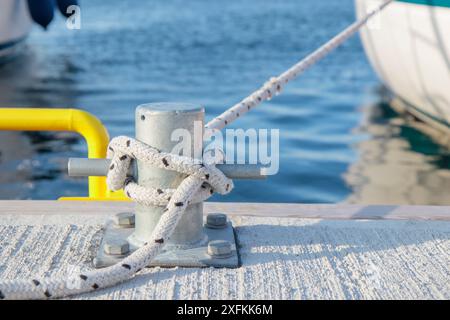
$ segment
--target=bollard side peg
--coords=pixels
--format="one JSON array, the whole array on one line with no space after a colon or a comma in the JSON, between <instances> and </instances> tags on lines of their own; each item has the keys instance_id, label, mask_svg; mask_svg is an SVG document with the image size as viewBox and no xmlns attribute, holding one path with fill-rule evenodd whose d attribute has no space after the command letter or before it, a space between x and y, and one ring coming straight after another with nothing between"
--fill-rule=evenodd
<instances>
[{"instance_id":1,"label":"bollard side peg","mask_svg":"<svg viewBox=\"0 0 450 320\"><path fill-rule=\"evenodd\" d=\"M68 163L68 175L72 177L106 176L109 168L111 160L109 159L100 159L78 158L69 158ZM265 167L258 164L251 165L237 164L217 164L216 167L224 173L229 179L251 179L258 180L267 178ZM137 176L135 161L132 161L132 165L130 167L127 175L131 177Z\"/></svg>"},{"instance_id":2,"label":"bollard side peg","mask_svg":"<svg viewBox=\"0 0 450 320\"><path fill-rule=\"evenodd\" d=\"M190 204L186 209L171 237L165 244L160 254L148 266L177 267L225 267L232 268L239 267L238 249L231 221L223 214L211 214L204 218L202 202ZM136 129L136 139L162 151L170 153L178 142L171 140L173 130L185 129L193 138L191 154L195 154L195 150L203 150L204 108L195 105L180 103L154 103L138 106L135 113ZM108 221L105 228L105 232L94 262L95 267L99 268L113 265L151 240L152 234L163 213L164 206L136 204L134 213L121 213ZM133 160L127 175L133 178L141 186L161 189L176 188L186 176L182 174L150 166L138 160ZM110 165L110 159L89 159L71 158L68 162L68 176L106 176ZM266 179L265 167L260 165L243 165L219 164L215 166L231 179Z\"/></svg>"}]
</instances>

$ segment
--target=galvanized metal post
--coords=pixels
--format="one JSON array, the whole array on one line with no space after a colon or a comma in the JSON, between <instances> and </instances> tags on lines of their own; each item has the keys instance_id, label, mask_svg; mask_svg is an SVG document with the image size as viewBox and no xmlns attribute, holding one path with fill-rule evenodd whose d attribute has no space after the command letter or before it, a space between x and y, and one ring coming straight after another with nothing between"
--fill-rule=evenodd
<instances>
[{"instance_id":1,"label":"galvanized metal post","mask_svg":"<svg viewBox=\"0 0 450 320\"><path fill-rule=\"evenodd\" d=\"M190 143L183 140L184 146L191 146L188 154L182 154L190 157L201 158L202 154L204 115L204 110L201 106L183 103L152 103L139 106L136 110L136 138L141 141L164 152L171 152L180 141L173 141L172 136L173 132L178 129L186 130L191 139ZM207 241L203 231L203 203L197 203L187 207L185 212L167 245L172 245L185 247L194 246ZM131 246L138 247L149 241L153 231L163 213L164 207L137 205L135 213L135 231L128 239ZM178 173L153 167L137 161L137 181L139 185L157 188L176 188L186 176Z\"/></svg>"},{"instance_id":2,"label":"galvanized metal post","mask_svg":"<svg viewBox=\"0 0 450 320\"><path fill-rule=\"evenodd\" d=\"M227 219L226 215L218 213L209 214L204 222L203 215L203 203L196 203L187 207L172 235L158 256L148 265L170 267L178 266L189 267L203 267L208 266L233 268L239 266L238 250L231 221ZM192 158L201 160L203 151L204 109L200 106L183 103L153 103L139 106L136 110L136 138L141 141L164 152L180 154ZM135 213L125 212L118 214L106 223L104 235L96 257L93 264L99 268L114 264L151 240L152 234L163 213L164 207L136 204ZM137 160L135 164L135 170L131 170L139 185L146 187L176 189L186 176L177 172L160 169ZM104 162L93 162L89 159L88 163L73 161L68 170L76 175L80 173L99 174L105 174ZM225 171L242 178L264 177L259 166L254 167L223 165ZM183 147L179 149L173 147L179 147L181 142Z\"/></svg>"}]
</instances>

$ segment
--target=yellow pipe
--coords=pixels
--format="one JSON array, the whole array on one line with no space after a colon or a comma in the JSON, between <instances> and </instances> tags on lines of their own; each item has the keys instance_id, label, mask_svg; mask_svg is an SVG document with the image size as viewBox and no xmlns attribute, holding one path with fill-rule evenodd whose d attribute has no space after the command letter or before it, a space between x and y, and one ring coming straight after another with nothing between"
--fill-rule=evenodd
<instances>
[{"instance_id":1,"label":"yellow pipe","mask_svg":"<svg viewBox=\"0 0 450 320\"><path fill-rule=\"evenodd\" d=\"M21 131L70 131L79 133L86 140L88 148L88 158L105 158L107 148L109 141L109 135L106 129L98 118L87 112L75 109L60 109L8 108L0 108L0 130ZM106 198L107 194L105 177L89 177L89 198Z\"/></svg>"}]
</instances>

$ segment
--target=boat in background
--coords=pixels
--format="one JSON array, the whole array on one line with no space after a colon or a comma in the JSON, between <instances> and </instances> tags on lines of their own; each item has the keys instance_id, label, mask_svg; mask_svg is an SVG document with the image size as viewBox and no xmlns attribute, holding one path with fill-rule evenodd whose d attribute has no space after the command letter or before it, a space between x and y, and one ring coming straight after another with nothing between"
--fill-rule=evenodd
<instances>
[{"instance_id":1,"label":"boat in background","mask_svg":"<svg viewBox=\"0 0 450 320\"><path fill-rule=\"evenodd\" d=\"M397 111L407 111L419 119L445 132L450 133L450 38L447 33L450 28L450 0L401 0L394 2L370 24L361 30L362 43L369 60L382 82L394 95L391 105ZM357 17L361 17L385 0L355 0Z\"/></svg>"},{"instance_id":2,"label":"boat in background","mask_svg":"<svg viewBox=\"0 0 450 320\"><path fill-rule=\"evenodd\" d=\"M7 60L19 53L25 39L31 30L33 22L46 29L52 21L54 17L54 11L56 7L65 18L69 18L72 14L71 6L78 5L78 0L41 0L37 1L31 0L1 0L0 5L0 62Z\"/></svg>"},{"instance_id":3,"label":"boat in background","mask_svg":"<svg viewBox=\"0 0 450 320\"><path fill-rule=\"evenodd\" d=\"M25 39L30 31L32 26L32 20L28 9L27 0L2 0L0 3L0 61L13 57L20 51Z\"/></svg>"}]
</instances>

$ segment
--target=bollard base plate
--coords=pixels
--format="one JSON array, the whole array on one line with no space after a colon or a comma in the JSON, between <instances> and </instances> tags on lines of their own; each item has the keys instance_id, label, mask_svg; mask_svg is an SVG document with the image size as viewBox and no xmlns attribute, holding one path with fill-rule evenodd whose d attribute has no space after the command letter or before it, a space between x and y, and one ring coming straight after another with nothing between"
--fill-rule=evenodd
<instances>
[{"instance_id":1,"label":"bollard base plate","mask_svg":"<svg viewBox=\"0 0 450 320\"><path fill-rule=\"evenodd\" d=\"M228 221L226 227L219 229L214 229L204 226L203 230L207 240L188 248L181 248L168 244L162 250L160 254L152 261L148 267L206 267L229 268L236 268L240 266L238 254L238 249L233 228L231 221ZM127 254L119 255L112 255L105 253L104 249L105 243L118 242L125 240L134 232L134 228L122 228L115 225L113 221L108 221L105 227L105 232L93 262L95 268L103 268L117 263L132 253L138 248L130 246L130 250ZM210 256L207 252L208 241L225 240L231 242L231 254L226 257L218 257Z\"/></svg>"}]
</instances>

